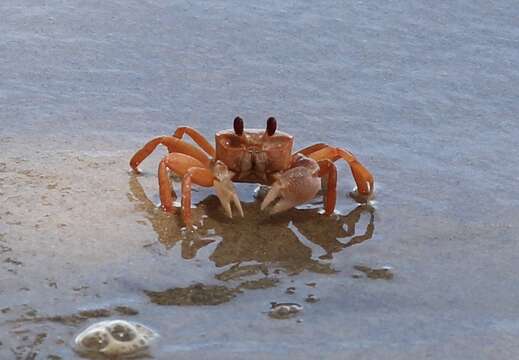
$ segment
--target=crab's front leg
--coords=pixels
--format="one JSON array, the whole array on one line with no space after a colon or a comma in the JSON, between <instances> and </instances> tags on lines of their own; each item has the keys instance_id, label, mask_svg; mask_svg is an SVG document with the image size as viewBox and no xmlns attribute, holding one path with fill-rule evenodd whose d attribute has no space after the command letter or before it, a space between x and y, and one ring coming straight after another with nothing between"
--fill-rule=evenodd
<instances>
[{"instance_id":1,"label":"crab's front leg","mask_svg":"<svg viewBox=\"0 0 519 360\"><path fill-rule=\"evenodd\" d=\"M193 183L201 186L208 187L214 186L217 194L228 216L232 218L231 201L234 203L241 216L243 216L243 211L231 179L233 175L224 164L219 161L213 162L207 165L192 157L181 153L172 153L163 158L159 165L159 184L161 204L162 208L166 211L173 211L173 201L176 196L172 188L168 173L168 169L182 177L182 193L181 204L183 220L186 225L192 226L191 203L191 188Z\"/></svg>"},{"instance_id":2,"label":"crab's front leg","mask_svg":"<svg viewBox=\"0 0 519 360\"><path fill-rule=\"evenodd\" d=\"M244 215L242 207L233 183L231 179L235 174L227 168L227 167L222 161L216 161L211 164L211 169L215 179L213 184L216 194L220 201L228 217L232 218L231 202L233 203L242 218Z\"/></svg>"},{"instance_id":3,"label":"crab's front leg","mask_svg":"<svg viewBox=\"0 0 519 360\"><path fill-rule=\"evenodd\" d=\"M276 181L272 184L271 188L264 199L261 205L261 209L263 210L275 202L276 199L279 199L273 206L270 212L272 214L278 213L289 209L293 207L307 202L313 199L321 189L321 181L319 174L321 170L319 164L314 160L303 155L299 155L293 158L292 167L276 176ZM323 164L323 172L325 167Z\"/></svg>"}]
</instances>

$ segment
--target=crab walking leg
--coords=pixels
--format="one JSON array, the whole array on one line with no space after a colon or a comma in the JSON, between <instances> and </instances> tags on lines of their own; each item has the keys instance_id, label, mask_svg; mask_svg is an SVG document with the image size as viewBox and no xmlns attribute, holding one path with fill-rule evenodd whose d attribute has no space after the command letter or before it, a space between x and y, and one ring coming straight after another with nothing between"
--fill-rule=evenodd
<instances>
[{"instance_id":1,"label":"crab walking leg","mask_svg":"<svg viewBox=\"0 0 519 360\"><path fill-rule=\"evenodd\" d=\"M180 176L184 176L190 169L199 168L206 170L206 173L201 174L197 173L195 175L194 182L199 185L209 187L213 185L213 179L212 174L208 168L204 164L194 157L181 153L171 153L163 158L160 163L158 172L159 184L159 190L161 202L161 207L168 212L173 210L173 201L176 196L173 192L167 169L169 169ZM205 176L209 173L209 177Z\"/></svg>"},{"instance_id":2,"label":"crab walking leg","mask_svg":"<svg viewBox=\"0 0 519 360\"><path fill-rule=\"evenodd\" d=\"M176 194L172 188L165 160L162 160L159 164L158 175L159 187L159 191L161 203L161 207L164 211L169 212L173 212L173 202L176 198Z\"/></svg>"},{"instance_id":3,"label":"crab walking leg","mask_svg":"<svg viewBox=\"0 0 519 360\"><path fill-rule=\"evenodd\" d=\"M301 154L307 156L310 154L322 149L328 147L328 145L324 143L317 143L315 144L314 144L299 150L300 151L295 152L293 156L294 156L297 154Z\"/></svg>"},{"instance_id":4,"label":"crab walking leg","mask_svg":"<svg viewBox=\"0 0 519 360\"><path fill-rule=\"evenodd\" d=\"M173 136L161 136L153 139L147 143L139 150L134 154L130 161L130 166L135 172L140 173L138 166L145 158L149 156L158 145L161 144L167 147L170 153L182 153L190 156L200 161L206 166L208 166L210 159L204 152L195 146Z\"/></svg>"},{"instance_id":5,"label":"crab walking leg","mask_svg":"<svg viewBox=\"0 0 519 360\"><path fill-rule=\"evenodd\" d=\"M339 159L343 159L348 163L357 186L358 192L362 195L368 197L372 195L374 190L374 179L372 175L356 158L352 153L345 149L328 146L307 155L317 161L329 159L334 162Z\"/></svg>"},{"instance_id":6,"label":"crab walking leg","mask_svg":"<svg viewBox=\"0 0 519 360\"><path fill-rule=\"evenodd\" d=\"M319 171L319 176L322 178L326 176L327 179L326 192L324 195L325 215L331 215L335 209L336 201L337 174L337 170L335 165L332 161L328 160L320 160L318 162L320 170Z\"/></svg>"},{"instance_id":7,"label":"crab walking leg","mask_svg":"<svg viewBox=\"0 0 519 360\"><path fill-rule=\"evenodd\" d=\"M188 226L192 226L191 205L192 182L193 183L204 186L209 187L213 185L213 177L212 173L209 169L205 168L197 167L193 167L188 170L183 177L182 182L182 195L181 202L182 214L184 223Z\"/></svg>"},{"instance_id":8,"label":"crab walking leg","mask_svg":"<svg viewBox=\"0 0 519 360\"><path fill-rule=\"evenodd\" d=\"M177 128L173 136L180 139L186 134L190 136L207 154L213 158L215 157L215 151L214 147L210 144L200 132L193 128L185 126Z\"/></svg>"}]
</instances>

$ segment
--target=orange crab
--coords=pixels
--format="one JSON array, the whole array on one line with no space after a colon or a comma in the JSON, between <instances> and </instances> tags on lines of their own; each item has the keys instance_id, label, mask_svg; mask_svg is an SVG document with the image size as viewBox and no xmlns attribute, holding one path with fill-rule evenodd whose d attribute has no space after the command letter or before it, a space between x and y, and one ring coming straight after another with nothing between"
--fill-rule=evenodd
<instances>
[{"instance_id":1,"label":"orange crab","mask_svg":"<svg viewBox=\"0 0 519 360\"><path fill-rule=\"evenodd\" d=\"M336 201L337 170L334 162L339 159L345 160L350 166L357 188L358 194L364 199L370 199L374 190L374 179L370 172L348 150L327 145L323 143L314 144L292 154L293 136L277 130L277 123L274 117L268 118L265 130L259 129L244 129L244 121L239 117L235 117L233 129L218 131L215 136L216 149L196 130L186 126L178 127L173 136L161 136L150 141L134 154L130 161L130 167L139 174L138 165L160 144L166 146L169 152L160 162L158 172L161 207L167 212L173 211L173 204L176 194L172 189L168 170L182 177L182 194L181 205L184 223L188 226L192 226L191 205L191 183L206 187L214 187L217 195L227 215L232 218L231 202L235 206L239 214L243 217L243 211L234 186L233 182L250 182L271 186L261 205L262 210L272 205L271 214L277 213L312 200L321 189L321 178L326 176L326 189L324 195L325 215L333 214ZM188 134L199 147L181 140L184 134Z\"/></svg>"}]
</instances>

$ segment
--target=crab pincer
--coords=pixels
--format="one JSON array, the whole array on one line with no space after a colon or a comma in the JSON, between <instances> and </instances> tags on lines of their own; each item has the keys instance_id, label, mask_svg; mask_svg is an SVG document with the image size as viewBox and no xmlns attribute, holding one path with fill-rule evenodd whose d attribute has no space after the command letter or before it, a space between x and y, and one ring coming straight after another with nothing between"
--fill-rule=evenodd
<instances>
[{"instance_id":1,"label":"crab pincer","mask_svg":"<svg viewBox=\"0 0 519 360\"><path fill-rule=\"evenodd\" d=\"M244 215L243 210L238 196L234 185L231 178L235 175L234 172L228 170L227 166L221 161L216 161L212 167L213 175L215 179L213 184L216 194L220 201L228 217L232 218L231 202L234 204L240 215L242 218Z\"/></svg>"},{"instance_id":2,"label":"crab pincer","mask_svg":"<svg viewBox=\"0 0 519 360\"><path fill-rule=\"evenodd\" d=\"M321 180L319 176L319 166L317 162L303 155L298 154L294 160L294 166L288 170L283 172L276 176L277 178L261 204L261 209L264 210L278 199L270 211L272 215L289 209L293 207L307 202L313 199L321 189Z\"/></svg>"}]
</instances>

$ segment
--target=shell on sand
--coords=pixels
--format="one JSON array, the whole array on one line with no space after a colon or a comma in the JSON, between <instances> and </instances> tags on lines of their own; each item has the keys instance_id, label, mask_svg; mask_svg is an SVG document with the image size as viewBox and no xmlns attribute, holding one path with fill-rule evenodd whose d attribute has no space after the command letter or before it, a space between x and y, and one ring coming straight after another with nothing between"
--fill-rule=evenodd
<instances>
[{"instance_id":1,"label":"shell on sand","mask_svg":"<svg viewBox=\"0 0 519 360\"><path fill-rule=\"evenodd\" d=\"M134 322L130 322L122 320L110 320L96 323L90 326L83 331L76 337L74 342L77 351L83 353L99 353L109 355L118 355L136 353L144 350L148 348L154 339L158 337L157 333L145 326Z\"/></svg>"}]
</instances>

